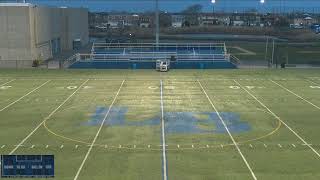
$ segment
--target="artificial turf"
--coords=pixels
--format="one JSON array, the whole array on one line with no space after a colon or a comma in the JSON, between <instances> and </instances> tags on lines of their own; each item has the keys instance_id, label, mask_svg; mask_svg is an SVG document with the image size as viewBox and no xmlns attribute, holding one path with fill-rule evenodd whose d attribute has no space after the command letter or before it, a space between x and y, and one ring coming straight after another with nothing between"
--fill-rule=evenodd
<instances>
[{"instance_id":1,"label":"artificial turf","mask_svg":"<svg viewBox=\"0 0 320 180\"><path fill-rule=\"evenodd\" d=\"M104 179L119 180L135 180L163 179L163 166L167 167L168 179L189 180L234 179L241 180L254 179L248 168L250 167L257 179L293 180L310 179L320 179L319 167L320 157L313 151L320 152L319 135L320 95L320 70L286 70L173 70L167 73L160 73L150 70L0 70L0 113L0 154L55 154L55 179L61 180L74 179L97 133L97 137L93 147L84 163L77 180L100 180ZM163 91L163 102L167 164L163 164L161 120L161 87ZM225 127L221 125L221 121L225 122L240 151L236 147ZM104 119L105 124L99 132L99 128ZM299 137L304 140L311 145L306 145ZM245 164L244 159L248 162L249 167ZM163 86L159 85L162 80Z\"/></svg>"}]
</instances>

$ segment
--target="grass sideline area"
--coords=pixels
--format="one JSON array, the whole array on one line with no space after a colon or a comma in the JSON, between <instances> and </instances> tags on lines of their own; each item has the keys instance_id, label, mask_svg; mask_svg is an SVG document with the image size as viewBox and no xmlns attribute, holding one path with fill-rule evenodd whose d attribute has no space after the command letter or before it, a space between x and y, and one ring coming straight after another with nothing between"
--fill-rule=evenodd
<instances>
[{"instance_id":1,"label":"grass sideline area","mask_svg":"<svg viewBox=\"0 0 320 180\"><path fill-rule=\"evenodd\" d=\"M280 42L275 42L274 62L280 64L283 62L287 62L290 64L320 64L319 56L320 48L320 44L313 42L300 43ZM261 61L265 61L266 46L266 42L246 42L228 41L226 43L229 53L233 54L241 60L250 61L250 60ZM268 60L272 59L272 40L269 40L266 59ZM243 54L243 52L238 50L233 47L237 46L255 53L256 54Z\"/></svg>"},{"instance_id":2,"label":"grass sideline area","mask_svg":"<svg viewBox=\"0 0 320 180\"><path fill-rule=\"evenodd\" d=\"M55 154L55 179L64 180L100 180L104 179L117 180L137 180L164 179L163 168L167 170L167 179L191 180L200 179L234 179L245 180L257 178L263 180L316 180L320 178L320 145L319 141L320 89L320 70L295 69L263 70L173 70L167 73L160 73L153 70L4 70L0 70L0 154ZM164 136L166 145L163 149L163 140ZM160 113L163 109L163 119Z\"/></svg>"}]
</instances>

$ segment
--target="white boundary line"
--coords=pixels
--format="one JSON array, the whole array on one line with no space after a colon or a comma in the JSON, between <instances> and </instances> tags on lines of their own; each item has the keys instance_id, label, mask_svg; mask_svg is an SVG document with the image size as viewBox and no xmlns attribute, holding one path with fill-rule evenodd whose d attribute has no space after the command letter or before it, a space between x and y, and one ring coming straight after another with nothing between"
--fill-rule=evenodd
<instances>
[{"instance_id":1,"label":"white boundary line","mask_svg":"<svg viewBox=\"0 0 320 180\"><path fill-rule=\"evenodd\" d=\"M162 80L160 80L160 84L161 86L160 90L161 98L161 123L162 139L162 155L163 171L163 180L167 180L168 179L167 176L167 166L166 149L165 132L164 116L164 112L163 97L163 84Z\"/></svg>"},{"instance_id":2,"label":"white boundary line","mask_svg":"<svg viewBox=\"0 0 320 180\"><path fill-rule=\"evenodd\" d=\"M249 91L242 86L238 81L234 80L235 84L236 83L244 90L254 99L263 107L272 115L277 119L284 125L299 139L305 144L320 158L320 154L308 143L299 135L289 126L282 120L281 119L281 118L274 113L263 103L255 96Z\"/></svg>"},{"instance_id":3,"label":"white boundary line","mask_svg":"<svg viewBox=\"0 0 320 180\"><path fill-rule=\"evenodd\" d=\"M290 90L282 85L272 80L269 80L272 82L288 92L294 95L304 101L311 105L319 110L320 110L320 107L307 100L299 95Z\"/></svg>"},{"instance_id":4,"label":"white boundary line","mask_svg":"<svg viewBox=\"0 0 320 180\"><path fill-rule=\"evenodd\" d=\"M18 102L25 97L29 95L40 88L52 80L49 80L47 81L34 89L21 97L18 99L9 104L1 109L0 108L0 112L1 112L13 105Z\"/></svg>"},{"instance_id":5,"label":"white boundary line","mask_svg":"<svg viewBox=\"0 0 320 180\"><path fill-rule=\"evenodd\" d=\"M312 80L306 79L307 81L313 84L318 85L320 85Z\"/></svg>"},{"instance_id":6,"label":"white boundary line","mask_svg":"<svg viewBox=\"0 0 320 180\"><path fill-rule=\"evenodd\" d=\"M34 134L36 130L40 128L43 124L44 122L51 118L51 116L57 112L73 95L80 90L83 85L89 81L89 79L88 79L80 85L71 95L67 98L53 111L45 118L44 119L39 125L38 123L38 126L25 137L13 150L9 153L10 155L14 153L24 142Z\"/></svg>"},{"instance_id":7,"label":"white boundary line","mask_svg":"<svg viewBox=\"0 0 320 180\"><path fill-rule=\"evenodd\" d=\"M11 80L0 85L1 86L3 86L16 80L14 79Z\"/></svg>"},{"instance_id":8,"label":"white boundary line","mask_svg":"<svg viewBox=\"0 0 320 180\"><path fill-rule=\"evenodd\" d=\"M123 80L113 100L109 107L107 112L105 116L104 117L103 121L102 121L98 130L90 146L90 147L87 152L78 170L74 178L74 180L77 180L84 165L88 157L91 152L94 145L97 139L104 124L109 114L111 109L117 98L123 85L125 81L126 80Z\"/></svg>"},{"instance_id":9,"label":"white boundary line","mask_svg":"<svg viewBox=\"0 0 320 180\"><path fill-rule=\"evenodd\" d=\"M221 116L219 112L212 101L211 100L207 93L206 92L204 88L199 80L197 80L197 81L203 92L206 96L211 105L215 111L216 111L217 115L221 121L228 134L236 148L238 152L242 158L242 159L246 165L249 170L251 174L253 179L256 180L257 180L257 179L251 167L247 161L245 157L241 151L238 145L233 137L226 124Z\"/></svg>"}]
</instances>

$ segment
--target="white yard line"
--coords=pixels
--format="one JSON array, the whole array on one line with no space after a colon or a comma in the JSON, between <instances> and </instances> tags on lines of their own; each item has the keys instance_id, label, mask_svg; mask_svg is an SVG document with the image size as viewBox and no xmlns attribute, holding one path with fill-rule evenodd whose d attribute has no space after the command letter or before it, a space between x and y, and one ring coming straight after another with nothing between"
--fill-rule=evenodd
<instances>
[{"instance_id":1,"label":"white yard line","mask_svg":"<svg viewBox=\"0 0 320 180\"><path fill-rule=\"evenodd\" d=\"M221 116L219 112L212 101L211 100L204 88L199 80L197 80L199 85L213 108L217 114L217 115L221 121L229 136L237 150L240 155L242 159L246 165L251 174L252 178L255 180L257 180L256 176L248 162L243 154L240 149L237 143L231 133L229 129Z\"/></svg>"},{"instance_id":2,"label":"white yard line","mask_svg":"<svg viewBox=\"0 0 320 180\"><path fill-rule=\"evenodd\" d=\"M77 180L84 165L91 152L94 145L97 139L104 124L109 114L111 109L117 98L123 85L125 81L126 80L123 80L111 104L110 105L106 114L104 117L103 121L102 121L98 130L91 144L90 145L90 146L82 162L74 178L74 180Z\"/></svg>"},{"instance_id":3,"label":"white yard line","mask_svg":"<svg viewBox=\"0 0 320 180\"><path fill-rule=\"evenodd\" d=\"M307 81L311 83L316 85L320 85L320 84L317 83L308 79L306 79Z\"/></svg>"},{"instance_id":4,"label":"white yard line","mask_svg":"<svg viewBox=\"0 0 320 180\"><path fill-rule=\"evenodd\" d=\"M167 176L167 166L166 149L165 132L164 114L163 95L163 83L161 79L160 83L161 87L160 89L161 105L161 122L162 138L162 155L163 171L163 180L167 180L168 179Z\"/></svg>"},{"instance_id":5,"label":"white yard line","mask_svg":"<svg viewBox=\"0 0 320 180\"><path fill-rule=\"evenodd\" d=\"M255 96L248 90L241 85L238 81L234 80L235 84L236 83L245 91L254 99L263 107L272 115L284 125L299 139L305 144L307 144L307 145L320 159L320 154L308 143L297 133L288 125L278 116L273 112L263 103Z\"/></svg>"},{"instance_id":6,"label":"white yard line","mask_svg":"<svg viewBox=\"0 0 320 180\"><path fill-rule=\"evenodd\" d=\"M282 85L272 80L269 80L272 82L288 92L294 95L304 101L311 105L319 110L320 110L320 107L307 100L299 95L290 90Z\"/></svg>"},{"instance_id":7,"label":"white yard line","mask_svg":"<svg viewBox=\"0 0 320 180\"><path fill-rule=\"evenodd\" d=\"M1 109L0 108L0 112L3 111L13 105L18 102L25 97L29 95L40 88L52 80L49 80L47 81L34 89L21 97L18 99L9 104Z\"/></svg>"},{"instance_id":8,"label":"white yard line","mask_svg":"<svg viewBox=\"0 0 320 180\"><path fill-rule=\"evenodd\" d=\"M16 80L14 79L12 80L11 80L0 85L1 86L3 86Z\"/></svg>"},{"instance_id":9,"label":"white yard line","mask_svg":"<svg viewBox=\"0 0 320 180\"><path fill-rule=\"evenodd\" d=\"M10 155L14 153L24 142L34 134L37 129L38 129L42 126L44 122L51 118L51 116L57 112L70 98L80 90L83 85L89 81L88 79L80 85L71 95L67 98L54 110L45 118L44 119L39 125L38 123L38 126L25 137L13 150L9 153Z\"/></svg>"}]
</instances>

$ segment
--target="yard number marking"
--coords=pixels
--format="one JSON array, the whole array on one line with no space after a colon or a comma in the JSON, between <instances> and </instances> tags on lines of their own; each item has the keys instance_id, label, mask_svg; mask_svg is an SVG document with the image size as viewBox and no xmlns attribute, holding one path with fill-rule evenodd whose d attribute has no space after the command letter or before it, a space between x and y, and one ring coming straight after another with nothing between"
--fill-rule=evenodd
<instances>
[{"instance_id":1,"label":"yard number marking","mask_svg":"<svg viewBox=\"0 0 320 180\"><path fill-rule=\"evenodd\" d=\"M240 87L238 86L229 86L229 88L234 89L240 89Z\"/></svg>"},{"instance_id":2,"label":"yard number marking","mask_svg":"<svg viewBox=\"0 0 320 180\"><path fill-rule=\"evenodd\" d=\"M13 86L1 86L0 88L1 90L5 90L11 88Z\"/></svg>"},{"instance_id":3,"label":"yard number marking","mask_svg":"<svg viewBox=\"0 0 320 180\"><path fill-rule=\"evenodd\" d=\"M148 88L152 90L158 89L158 87L156 86L149 86Z\"/></svg>"},{"instance_id":4,"label":"yard number marking","mask_svg":"<svg viewBox=\"0 0 320 180\"><path fill-rule=\"evenodd\" d=\"M68 86L67 89L71 90L76 89L77 89L77 86Z\"/></svg>"},{"instance_id":5,"label":"yard number marking","mask_svg":"<svg viewBox=\"0 0 320 180\"><path fill-rule=\"evenodd\" d=\"M90 86L84 86L83 89L92 89L94 87Z\"/></svg>"}]
</instances>

